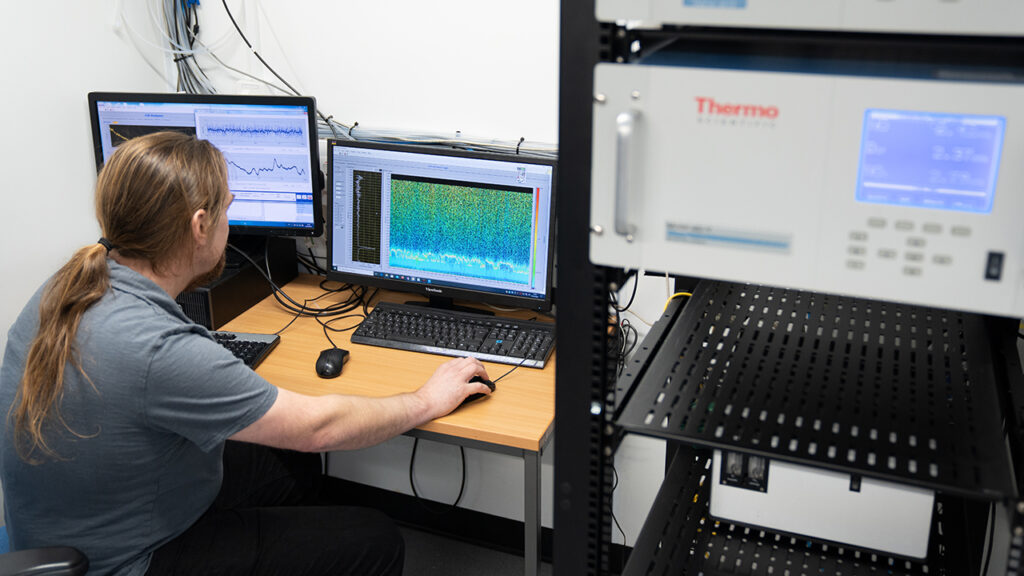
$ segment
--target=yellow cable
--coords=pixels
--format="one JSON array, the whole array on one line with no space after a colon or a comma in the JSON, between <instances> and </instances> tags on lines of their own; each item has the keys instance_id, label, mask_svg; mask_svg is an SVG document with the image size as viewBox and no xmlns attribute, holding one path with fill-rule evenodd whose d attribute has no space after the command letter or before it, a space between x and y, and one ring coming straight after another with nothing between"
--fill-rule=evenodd
<instances>
[{"instance_id":1,"label":"yellow cable","mask_svg":"<svg viewBox=\"0 0 1024 576\"><path fill-rule=\"evenodd\" d=\"M667 308L668 304L674 299L680 296L692 297L692 293L686 292L678 292L673 294L667 299L663 308L663 313Z\"/></svg>"}]
</instances>

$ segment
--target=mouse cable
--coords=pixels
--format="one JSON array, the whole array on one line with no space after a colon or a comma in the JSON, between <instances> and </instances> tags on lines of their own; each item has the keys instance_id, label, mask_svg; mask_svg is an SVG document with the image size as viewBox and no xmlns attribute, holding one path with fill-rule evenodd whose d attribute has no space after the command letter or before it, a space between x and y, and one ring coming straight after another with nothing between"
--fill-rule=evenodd
<instances>
[{"instance_id":1,"label":"mouse cable","mask_svg":"<svg viewBox=\"0 0 1024 576\"><path fill-rule=\"evenodd\" d=\"M318 317L314 319L322 326L325 331L329 330L330 332L340 333L354 330L360 326L365 318L362 314L357 313L351 314L330 317L328 320L324 320ZM337 328L331 325L336 321L358 317L359 321L352 325L342 328Z\"/></svg>"},{"instance_id":2,"label":"mouse cable","mask_svg":"<svg viewBox=\"0 0 1024 576\"><path fill-rule=\"evenodd\" d=\"M328 328L326 323L317 318L318 323L320 323L323 329L323 332L326 338L333 348L338 348L337 344L331 338L328 332Z\"/></svg>"},{"instance_id":3,"label":"mouse cable","mask_svg":"<svg viewBox=\"0 0 1024 576\"><path fill-rule=\"evenodd\" d=\"M361 321L349 327L343 328L335 328L330 326L331 323L339 320L351 318L363 318L363 316L359 314L348 314L350 315L337 316L325 321L318 317L314 318L322 327L325 336L328 341L334 348L338 348L338 347L330 336L328 331L339 332L343 332L356 329L361 323Z\"/></svg>"},{"instance_id":4,"label":"mouse cable","mask_svg":"<svg viewBox=\"0 0 1024 576\"><path fill-rule=\"evenodd\" d=\"M339 332L345 332L358 329L369 314L367 308L369 303L376 295L379 289L374 289L374 292L367 297L364 296L367 290L364 286L363 291L359 298L362 302L363 310L363 314L350 314L339 316L334 316L325 321L318 317L313 317L317 322L321 324L325 336L333 347L337 347L333 340L328 333L328 331ZM336 321L350 318L359 318L359 321L350 326L342 328L336 328L330 325Z\"/></svg>"},{"instance_id":5,"label":"mouse cable","mask_svg":"<svg viewBox=\"0 0 1024 576\"><path fill-rule=\"evenodd\" d=\"M461 467L462 475L459 493L454 503L449 505L447 509L439 510L433 509L427 504L427 500L422 496L417 491L414 479L414 468L419 438L414 438L414 442L409 467L409 481L413 494L424 509L431 513L439 515L446 515L455 509L461 501L463 496L466 483L466 460L464 447L460 445L459 448L461 460Z\"/></svg>"}]
</instances>

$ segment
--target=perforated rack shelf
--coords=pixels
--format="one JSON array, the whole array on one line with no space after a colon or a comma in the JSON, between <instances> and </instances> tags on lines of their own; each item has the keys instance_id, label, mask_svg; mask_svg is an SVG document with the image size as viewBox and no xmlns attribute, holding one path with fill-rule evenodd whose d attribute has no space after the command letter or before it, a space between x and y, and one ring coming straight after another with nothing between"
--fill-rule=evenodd
<instances>
[{"instance_id":1,"label":"perforated rack shelf","mask_svg":"<svg viewBox=\"0 0 1024 576\"><path fill-rule=\"evenodd\" d=\"M1001 425L991 351L982 318L964 313L766 287L704 281L681 310L658 321L673 323L666 330L651 330L662 337L655 343L644 342L651 356L627 370L619 387L629 390L616 420L625 430L705 446L733 449L985 499L1015 495Z\"/></svg>"},{"instance_id":2,"label":"perforated rack shelf","mask_svg":"<svg viewBox=\"0 0 1024 576\"><path fill-rule=\"evenodd\" d=\"M714 520L708 516L708 497L711 472L708 468L710 458L693 449L681 449L670 467L622 575L629 576L677 575L730 576L845 576L868 575L907 576L952 576L970 573L963 547L967 539L961 529L965 520L959 506L946 506L942 498L937 499L927 560L915 561L776 533Z\"/></svg>"}]
</instances>

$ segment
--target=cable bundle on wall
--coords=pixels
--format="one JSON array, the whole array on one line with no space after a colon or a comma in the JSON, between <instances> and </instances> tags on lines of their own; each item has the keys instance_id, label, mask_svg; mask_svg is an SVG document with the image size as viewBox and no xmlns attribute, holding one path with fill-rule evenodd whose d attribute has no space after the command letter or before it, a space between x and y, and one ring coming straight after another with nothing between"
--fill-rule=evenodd
<instances>
[{"instance_id":1,"label":"cable bundle on wall","mask_svg":"<svg viewBox=\"0 0 1024 576\"><path fill-rule=\"evenodd\" d=\"M200 94L217 93L216 88L197 60L197 56L207 57L224 69L257 82L281 94L300 95L299 91L273 68L251 43L231 12L226 0L221 0L224 9L238 35L256 58L281 84L271 82L230 66L217 56L213 47L223 43L225 36L210 45L200 39L199 16L198 12L199 0L161 0L163 23L160 27L164 34L163 40L171 46L163 51L173 59L178 75L176 86L179 91ZM419 133L388 129L370 129L355 122L348 124L334 120L334 116L317 110L319 136L367 141L403 143L485 151L508 154L523 154L545 157L557 157L557 145L530 141L523 138L515 141L468 137L457 131L453 134Z\"/></svg>"},{"instance_id":2,"label":"cable bundle on wall","mask_svg":"<svg viewBox=\"0 0 1024 576\"><path fill-rule=\"evenodd\" d=\"M215 93L215 89L207 76L195 61L194 47L199 30L197 7L199 0L163 0L163 12L166 34L172 49L178 55L173 59L178 72L177 89L180 92L203 94Z\"/></svg>"}]
</instances>

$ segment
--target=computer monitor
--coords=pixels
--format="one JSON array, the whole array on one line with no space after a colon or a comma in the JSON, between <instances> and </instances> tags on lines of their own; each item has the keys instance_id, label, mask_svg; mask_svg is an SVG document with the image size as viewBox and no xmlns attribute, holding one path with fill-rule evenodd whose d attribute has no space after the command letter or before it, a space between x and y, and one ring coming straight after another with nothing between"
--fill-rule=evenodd
<instances>
[{"instance_id":1,"label":"computer monitor","mask_svg":"<svg viewBox=\"0 0 1024 576\"><path fill-rule=\"evenodd\" d=\"M159 131L179 131L210 141L224 154L228 167L228 184L235 198L227 213L232 236L253 235L319 236L323 229L321 202L322 177L319 170L318 139L315 117L315 100L311 97L120 93L111 92L89 93L89 105L96 159L98 170L121 143L135 137Z\"/></svg>"},{"instance_id":2,"label":"computer monitor","mask_svg":"<svg viewBox=\"0 0 1024 576\"><path fill-rule=\"evenodd\" d=\"M448 307L454 299L543 311L551 308L554 248L554 189L556 161L551 159L406 145L328 140L328 182L330 202L327 231L329 279L427 295L432 305Z\"/></svg>"}]
</instances>

